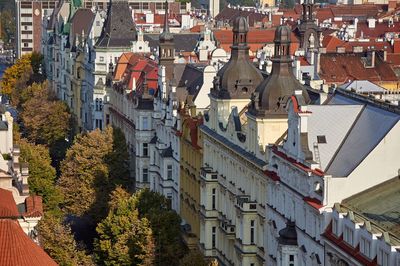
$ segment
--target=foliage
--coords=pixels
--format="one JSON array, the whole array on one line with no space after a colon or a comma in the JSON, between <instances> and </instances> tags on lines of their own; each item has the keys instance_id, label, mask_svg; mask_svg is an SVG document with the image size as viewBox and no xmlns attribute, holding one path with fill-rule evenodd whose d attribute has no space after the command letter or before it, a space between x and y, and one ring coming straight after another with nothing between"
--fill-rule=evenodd
<instances>
[{"instance_id":1,"label":"foliage","mask_svg":"<svg viewBox=\"0 0 400 266\"><path fill-rule=\"evenodd\" d=\"M73 215L80 216L87 214L91 215L98 222L107 215L107 204L110 192L118 185L122 185L125 189L129 180L129 173L127 169L126 160L128 160L128 154L126 148L125 139L122 132L108 127L104 131L96 130L86 134L81 134L76 137L74 143L67 152L66 157L61 166L61 176L59 181L59 185L64 195L65 199L63 204L65 212Z\"/></svg>"},{"instance_id":2,"label":"foliage","mask_svg":"<svg viewBox=\"0 0 400 266\"><path fill-rule=\"evenodd\" d=\"M132 183L129 178L129 164L128 166L129 159L128 146L127 148L126 140L124 134L121 129L117 128L113 128L112 132L113 134L112 152L108 155L105 162L109 165L109 169L110 177L114 182L115 185L120 185L129 190Z\"/></svg>"},{"instance_id":3,"label":"foliage","mask_svg":"<svg viewBox=\"0 0 400 266\"><path fill-rule=\"evenodd\" d=\"M65 212L77 216L81 216L88 213L94 217L105 217L106 213L106 206L109 189L108 184L108 167L104 160L107 155L112 151L112 129L108 128L105 131L95 130L89 133L78 135L75 139L74 143L67 152L65 160L61 163L61 176L59 180L59 186L64 196L63 208Z\"/></svg>"},{"instance_id":4,"label":"foliage","mask_svg":"<svg viewBox=\"0 0 400 266\"><path fill-rule=\"evenodd\" d=\"M51 215L47 214L38 222L38 229L39 241L44 250L61 266L73 266L77 265L86 266L90 266L95 265L91 257L85 254L82 248L80 248L76 242L72 233L69 225L62 223L61 219Z\"/></svg>"},{"instance_id":5,"label":"foliage","mask_svg":"<svg viewBox=\"0 0 400 266\"><path fill-rule=\"evenodd\" d=\"M118 187L112 194L111 199L111 207L108 215L96 228L100 238L95 240L95 255L97 262L101 265L152 265L153 259L154 246L153 242L152 231L146 218L139 218L138 212L135 206L134 198L130 197L122 188Z\"/></svg>"},{"instance_id":6,"label":"foliage","mask_svg":"<svg viewBox=\"0 0 400 266\"><path fill-rule=\"evenodd\" d=\"M15 64L7 68L4 73L2 79L0 83L1 91L1 93L6 95L11 96L12 91L13 91L17 84L21 79L23 76L25 80L25 84L29 78L31 72L32 74L31 60L31 56L32 55L28 54L22 56L17 60ZM27 73L28 75L29 73L28 79L26 79L27 77Z\"/></svg>"},{"instance_id":7,"label":"foliage","mask_svg":"<svg viewBox=\"0 0 400 266\"><path fill-rule=\"evenodd\" d=\"M31 55L31 64L32 70L34 74L38 74L40 72L44 58L43 55L37 52L33 52Z\"/></svg>"},{"instance_id":8,"label":"foliage","mask_svg":"<svg viewBox=\"0 0 400 266\"><path fill-rule=\"evenodd\" d=\"M63 102L49 99L49 90L46 83L41 84L34 84L21 95L21 99L26 100L22 105L23 109L21 113L21 117L28 134L28 139L33 142L41 144L51 145L60 140L64 140L69 134L69 128L70 114L67 105ZM28 98L31 94L32 98Z\"/></svg>"},{"instance_id":9,"label":"foliage","mask_svg":"<svg viewBox=\"0 0 400 266\"><path fill-rule=\"evenodd\" d=\"M47 211L51 211L58 212L59 210L58 204L62 201L62 196L59 190L55 185L56 173L55 169L51 165L51 161L48 150L45 146L41 145L35 145L30 143L25 140L21 140L19 143L20 147L22 161L29 163L29 176L28 181L30 193L41 196L43 200L45 209Z\"/></svg>"},{"instance_id":10,"label":"foliage","mask_svg":"<svg viewBox=\"0 0 400 266\"><path fill-rule=\"evenodd\" d=\"M207 266L209 265L204 258L203 254L198 250L197 249L195 250L190 250L189 253L184 256L180 261L179 265L182 266Z\"/></svg>"},{"instance_id":11,"label":"foliage","mask_svg":"<svg viewBox=\"0 0 400 266\"><path fill-rule=\"evenodd\" d=\"M15 35L16 31L16 25L15 21L14 8L13 4L11 4L4 10L2 10L0 20L1 26L2 24L1 31L1 38L4 42L5 45L11 42Z\"/></svg>"},{"instance_id":12,"label":"foliage","mask_svg":"<svg viewBox=\"0 0 400 266\"><path fill-rule=\"evenodd\" d=\"M181 258L187 253L187 249L182 240L180 227L181 219L177 213L170 209L170 201L161 194L145 189L144 189L137 192L134 197L135 197L136 205L140 216L148 219L152 228L156 246L155 251L155 265L178 265Z\"/></svg>"}]
</instances>

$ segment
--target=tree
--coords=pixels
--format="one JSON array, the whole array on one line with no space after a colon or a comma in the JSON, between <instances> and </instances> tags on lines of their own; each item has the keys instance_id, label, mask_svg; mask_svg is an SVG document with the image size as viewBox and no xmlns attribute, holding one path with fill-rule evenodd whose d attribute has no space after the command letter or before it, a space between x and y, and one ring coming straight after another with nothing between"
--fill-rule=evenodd
<instances>
[{"instance_id":1,"label":"tree","mask_svg":"<svg viewBox=\"0 0 400 266\"><path fill-rule=\"evenodd\" d=\"M203 254L198 250L196 249L194 250L190 250L189 253L184 256L180 261L179 265L182 266L207 266L209 265L204 258Z\"/></svg>"},{"instance_id":2,"label":"tree","mask_svg":"<svg viewBox=\"0 0 400 266\"><path fill-rule=\"evenodd\" d=\"M146 218L140 218L136 208L134 199L120 187L119 187L112 193L110 211L108 215L102 222L98 224L96 231L98 232L99 238L95 240L95 253L96 261L101 265L152 265L153 261L154 244L153 243L152 231Z\"/></svg>"},{"instance_id":3,"label":"tree","mask_svg":"<svg viewBox=\"0 0 400 266\"><path fill-rule=\"evenodd\" d=\"M12 92L16 86L17 82L23 77L27 78L26 74L29 73L28 74L32 73L31 60L31 56L32 55L28 54L22 56L17 60L15 64L10 67L7 68L4 73L1 80L0 85L1 89L1 93L10 96ZM26 79L25 84L27 81ZM29 75L28 78L29 80Z\"/></svg>"},{"instance_id":4,"label":"tree","mask_svg":"<svg viewBox=\"0 0 400 266\"><path fill-rule=\"evenodd\" d=\"M52 100L47 100L50 94L46 84L33 84L29 90L24 94L22 94L22 99L32 94L32 97L22 104L23 110L21 113L21 117L28 134L29 140L36 143L41 144L51 145L60 140L63 140L68 137L69 131L69 123L71 115L66 104L60 101Z\"/></svg>"},{"instance_id":5,"label":"tree","mask_svg":"<svg viewBox=\"0 0 400 266\"><path fill-rule=\"evenodd\" d=\"M91 257L87 255L84 251L76 242L68 224L63 224L60 218L47 214L38 222L38 235L40 244L47 253L61 266L74 266L78 265L85 266L95 266Z\"/></svg>"},{"instance_id":6,"label":"tree","mask_svg":"<svg viewBox=\"0 0 400 266\"><path fill-rule=\"evenodd\" d=\"M169 200L160 194L147 189L143 189L135 193L134 197L136 206L139 212L139 216L142 218L147 218L153 231L156 246L155 251L155 265L179 265L179 260L187 253L187 249L182 240L180 227L181 219L179 215L174 211L170 209L170 204Z\"/></svg>"},{"instance_id":7,"label":"tree","mask_svg":"<svg viewBox=\"0 0 400 266\"><path fill-rule=\"evenodd\" d=\"M56 173L55 169L51 165L51 161L48 149L44 146L40 145L36 145L29 143L25 140L20 140L19 142L21 154L21 159L29 164L29 176L28 181L30 193L37 195L42 196L44 204L45 211L52 211L58 214L59 210L59 204L62 200L62 196L59 190L55 185Z\"/></svg>"},{"instance_id":8,"label":"tree","mask_svg":"<svg viewBox=\"0 0 400 266\"><path fill-rule=\"evenodd\" d=\"M129 168L128 161L129 163L129 155L125 137L121 129L117 128L113 128L112 132L113 136L112 151L106 158L106 162L109 166L110 177L115 185L121 185L126 189L130 190L133 185L129 178L130 177Z\"/></svg>"},{"instance_id":9,"label":"tree","mask_svg":"<svg viewBox=\"0 0 400 266\"><path fill-rule=\"evenodd\" d=\"M112 150L112 129L108 128L105 131L95 130L89 133L77 135L73 144L67 152L65 160L61 164L61 176L59 180L59 186L64 196L63 209L65 213L71 214L77 216L88 214L97 220L101 219L106 216L107 212L106 207L110 190L108 179L109 172L108 165L104 162L105 158Z\"/></svg>"}]
</instances>

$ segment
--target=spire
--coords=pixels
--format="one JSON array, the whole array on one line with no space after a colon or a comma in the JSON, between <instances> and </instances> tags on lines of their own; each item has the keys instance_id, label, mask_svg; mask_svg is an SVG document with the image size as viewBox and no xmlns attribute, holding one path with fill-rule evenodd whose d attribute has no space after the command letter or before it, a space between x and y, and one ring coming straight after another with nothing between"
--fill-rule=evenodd
<instances>
[{"instance_id":1,"label":"spire","mask_svg":"<svg viewBox=\"0 0 400 266\"><path fill-rule=\"evenodd\" d=\"M249 28L246 18L242 17L237 17L234 23L233 30L233 43L231 47L231 58L219 71L214 81L214 87L211 92L214 96L214 97L226 99L249 99L251 94L253 93L256 87L262 80L262 75L249 59L249 47L247 44L247 35Z\"/></svg>"},{"instance_id":2,"label":"spire","mask_svg":"<svg viewBox=\"0 0 400 266\"><path fill-rule=\"evenodd\" d=\"M276 29L274 43L275 43L274 56L272 59L273 64L271 74L257 87L256 91L252 96L252 102L249 110L252 114L257 116L274 115L287 115L286 106L287 101L294 93L294 91L298 90L302 91L306 103L310 103L310 99L306 89L296 78L293 73L292 64L292 60L290 52L291 36L292 32L289 26L281 25Z\"/></svg>"},{"instance_id":3,"label":"spire","mask_svg":"<svg viewBox=\"0 0 400 266\"><path fill-rule=\"evenodd\" d=\"M168 23L169 14L168 10L169 10L168 6L168 2L166 0L165 2L165 8L164 23L163 32L161 33L159 38L161 42L172 41L173 41L173 36L170 32L169 27L169 21Z\"/></svg>"}]
</instances>

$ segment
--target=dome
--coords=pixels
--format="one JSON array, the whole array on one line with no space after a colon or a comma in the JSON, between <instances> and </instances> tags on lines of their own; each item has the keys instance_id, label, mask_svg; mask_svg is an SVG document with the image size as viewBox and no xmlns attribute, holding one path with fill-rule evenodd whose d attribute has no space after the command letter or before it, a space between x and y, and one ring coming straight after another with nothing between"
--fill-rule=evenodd
<instances>
[{"instance_id":1,"label":"dome","mask_svg":"<svg viewBox=\"0 0 400 266\"><path fill-rule=\"evenodd\" d=\"M160 42L173 41L174 37L172 33L169 32L169 30L165 30L165 27L163 31L160 35L159 38Z\"/></svg>"},{"instance_id":2,"label":"dome","mask_svg":"<svg viewBox=\"0 0 400 266\"><path fill-rule=\"evenodd\" d=\"M237 17L234 22L233 27L233 32L243 33L247 33L249 30L249 26L247 22L246 18L242 17Z\"/></svg>"},{"instance_id":3,"label":"dome","mask_svg":"<svg viewBox=\"0 0 400 266\"><path fill-rule=\"evenodd\" d=\"M262 76L260 72L249 59L249 48L247 44L247 37L248 25L247 20L243 17L238 17L235 21L233 29L234 37L233 44L231 47L231 56L228 62L219 70L215 79L213 93L217 98L232 99L249 99L251 95L255 90L256 86L263 80Z\"/></svg>"},{"instance_id":4,"label":"dome","mask_svg":"<svg viewBox=\"0 0 400 266\"><path fill-rule=\"evenodd\" d=\"M279 244L284 245L288 245L297 246L297 235L295 223L296 222L288 221L286 225L286 227L279 231Z\"/></svg>"},{"instance_id":5,"label":"dome","mask_svg":"<svg viewBox=\"0 0 400 266\"><path fill-rule=\"evenodd\" d=\"M291 30L289 26L285 25L281 25L276 29L275 33L275 37L274 42L278 42L283 43L292 41L291 40Z\"/></svg>"}]
</instances>

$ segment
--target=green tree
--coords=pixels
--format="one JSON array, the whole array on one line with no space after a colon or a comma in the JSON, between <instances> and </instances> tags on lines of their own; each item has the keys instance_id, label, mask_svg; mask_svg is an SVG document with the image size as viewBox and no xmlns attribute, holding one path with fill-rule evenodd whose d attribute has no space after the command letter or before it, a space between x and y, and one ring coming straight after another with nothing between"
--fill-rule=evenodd
<instances>
[{"instance_id":1,"label":"green tree","mask_svg":"<svg viewBox=\"0 0 400 266\"><path fill-rule=\"evenodd\" d=\"M112 179L114 184L123 186L125 189L129 190L132 188L133 182L130 181L129 165L128 166L129 160L129 155L125 137L121 129L117 128L113 128L112 133L113 137L112 150L106 158L106 162L109 166L110 179Z\"/></svg>"},{"instance_id":2,"label":"green tree","mask_svg":"<svg viewBox=\"0 0 400 266\"><path fill-rule=\"evenodd\" d=\"M47 253L61 266L94 266L94 264L91 256L87 255L85 252L76 242L68 224L63 224L61 218L47 214L38 222L38 235L40 244Z\"/></svg>"},{"instance_id":3,"label":"green tree","mask_svg":"<svg viewBox=\"0 0 400 266\"><path fill-rule=\"evenodd\" d=\"M33 52L31 55L31 66L33 73L34 74L38 74L40 71L42 66L43 60L44 59L43 55L37 52Z\"/></svg>"},{"instance_id":4,"label":"green tree","mask_svg":"<svg viewBox=\"0 0 400 266\"><path fill-rule=\"evenodd\" d=\"M2 27L1 28L1 38L4 42L5 46L11 42L14 38L16 32L15 21L14 7L12 4L8 6L7 5L6 9L2 9L0 15L0 19ZM12 1L8 1L12 3L14 2ZM0 2L4 2L6 1L2 1Z\"/></svg>"},{"instance_id":5,"label":"green tree","mask_svg":"<svg viewBox=\"0 0 400 266\"><path fill-rule=\"evenodd\" d=\"M89 133L77 135L73 144L67 152L65 160L61 164L61 175L59 181L59 186L64 196L63 208L64 212L77 216L88 214L97 220L105 217L107 213L106 206L110 190L108 177L109 173L108 166L105 162L105 158L112 150L112 129L108 127L105 131L95 130Z\"/></svg>"},{"instance_id":6,"label":"green tree","mask_svg":"<svg viewBox=\"0 0 400 266\"><path fill-rule=\"evenodd\" d=\"M98 232L99 238L95 240L94 249L96 261L101 265L119 265L123 266L134 265L152 265L153 261L154 244L153 243L152 231L146 218L139 218L138 212L135 206L135 200L126 193L122 188L118 187L112 194L111 198L110 211L108 215L102 222L98 224L96 231Z\"/></svg>"},{"instance_id":7,"label":"green tree","mask_svg":"<svg viewBox=\"0 0 400 266\"><path fill-rule=\"evenodd\" d=\"M29 164L29 176L28 181L30 193L41 196L43 200L45 211L51 211L55 213L59 213L59 204L62 200L62 196L60 191L55 185L56 173L55 169L51 165L51 161L48 150L45 146L32 144L23 139L19 141L21 155L21 159Z\"/></svg>"},{"instance_id":8,"label":"green tree","mask_svg":"<svg viewBox=\"0 0 400 266\"><path fill-rule=\"evenodd\" d=\"M179 215L174 211L170 209L170 204L169 200L160 194L147 189L143 189L135 193L134 197L136 206L139 212L140 218L147 218L153 231L155 242L155 265L179 265L179 261L187 252L187 248L184 244L182 239L180 227L181 219Z\"/></svg>"}]
</instances>

